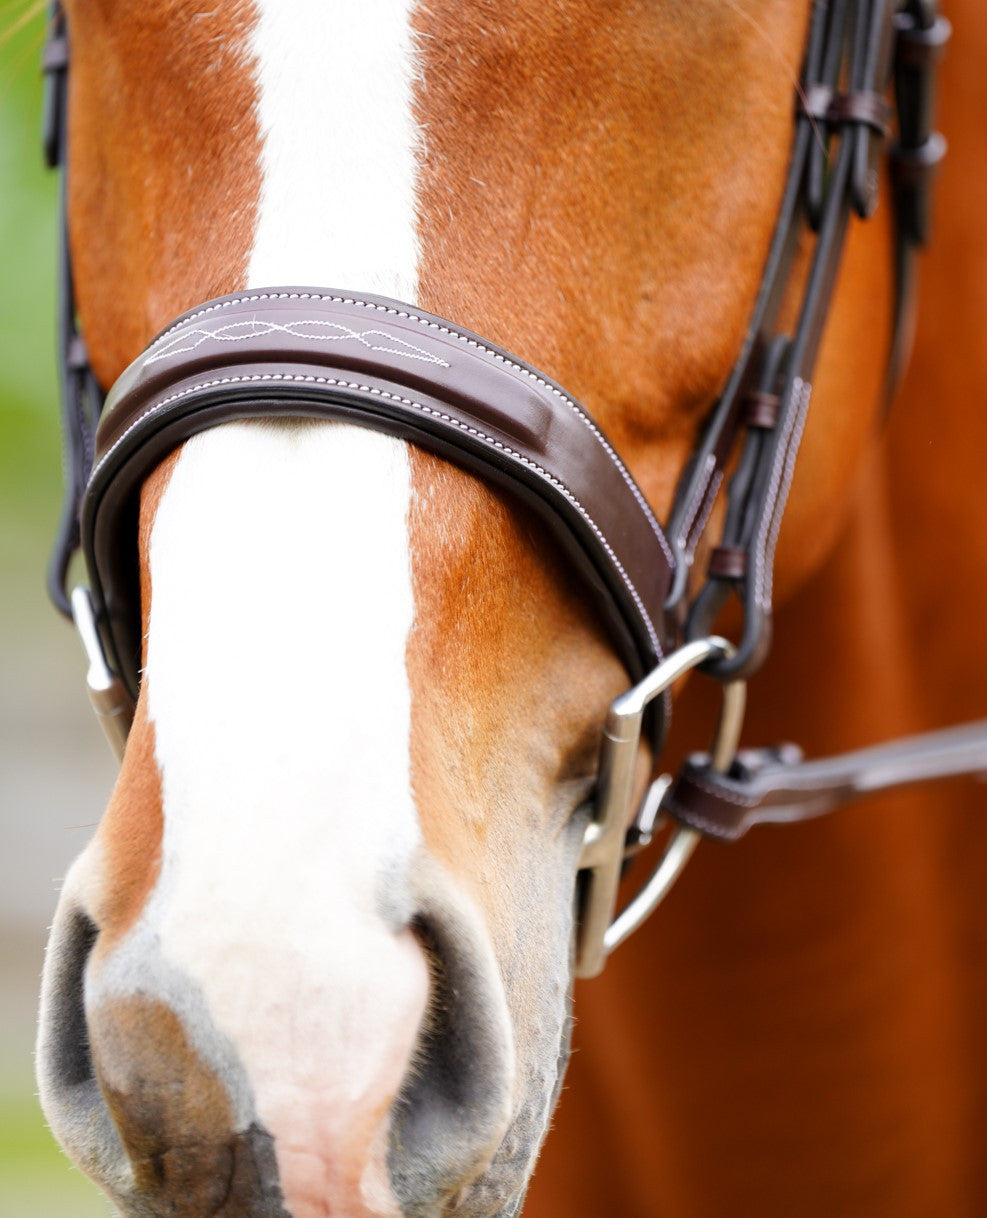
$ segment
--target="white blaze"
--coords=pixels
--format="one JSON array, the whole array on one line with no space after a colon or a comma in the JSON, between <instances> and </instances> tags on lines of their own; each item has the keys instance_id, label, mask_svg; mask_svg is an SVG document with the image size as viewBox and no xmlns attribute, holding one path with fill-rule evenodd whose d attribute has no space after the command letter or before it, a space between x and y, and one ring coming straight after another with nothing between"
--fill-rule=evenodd
<instances>
[{"instance_id":1,"label":"white blaze","mask_svg":"<svg viewBox=\"0 0 987 1218\"><path fill-rule=\"evenodd\" d=\"M238 423L208 431L188 442L159 506L151 538L152 598L146 680L162 783L164 814L162 874L142 920L157 936L163 958L199 986L213 1024L228 1039L246 1070L259 1118L274 1135L282 1177L295 1217L321 1212L320 1201L347 1213L391 1212L390 1203L363 1211L368 1189L387 1199L386 1178L359 1181L352 1172L374 1158L373 1176L383 1174L387 1109L406 1069L427 995L427 966L406 924L413 910L405 884L410 858L421 841L409 780L410 700L404 650L413 615L406 519L410 487L406 448L371 432L333 423L293 424Z\"/></svg>"},{"instance_id":2,"label":"white blaze","mask_svg":"<svg viewBox=\"0 0 987 1218\"><path fill-rule=\"evenodd\" d=\"M222 426L188 443L159 506L151 541L152 591L147 686L164 791L163 875L141 921L159 935L162 956L199 985L211 1019L244 1065L257 1116L274 1136L282 1183L294 1218L326 1213L397 1213L386 1175L387 1111L408 1063L427 995L427 965L406 924L414 911L405 888L409 862L421 839L410 783L410 695L404 655L413 617L408 534L410 474L406 445L383 435L331 423L278 426L255 423ZM416 66L407 0L255 0L257 19L251 42L262 144L259 211L245 286L307 285L377 292L417 304L418 251L415 197L419 137L411 108Z\"/></svg>"},{"instance_id":3,"label":"white blaze","mask_svg":"<svg viewBox=\"0 0 987 1218\"><path fill-rule=\"evenodd\" d=\"M248 286L306 285L380 293L417 304L418 243L415 204L419 135L412 111L412 91L417 72L410 19L412 0L256 0L258 19L253 38L263 150L259 219L248 274Z\"/></svg>"}]
</instances>

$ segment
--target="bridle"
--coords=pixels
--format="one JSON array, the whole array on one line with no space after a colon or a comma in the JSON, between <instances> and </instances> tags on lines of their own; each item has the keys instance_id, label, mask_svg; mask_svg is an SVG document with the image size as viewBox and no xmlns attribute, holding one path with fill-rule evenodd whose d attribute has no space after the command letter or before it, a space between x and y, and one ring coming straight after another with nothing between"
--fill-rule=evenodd
<instances>
[{"instance_id":1,"label":"bridle","mask_svg":"<svg viewBox=\"0 0 987 1218\"><path fill-rule=\"evenodd\" d=\"M62 167L59 337L68 490L48 583L55 604L76 622L90 662L88 681L94 708L119 754L126 740L139 683L140 607L136 568L136 511L141 483L160 461L191 435L231 419L284 416L341 419L403 437L508 490L536 509L582 576L635 685L611 706L604 729L597 791L581 859L577 975L599 973L608 953L649 916L703 835L733 841L758 822L803 820L840 806L855 795L939 777L987 772L987 720L809 764L793 746L737 753L747 679L760 667L770 644L774 549L809 403L813 371L851 212L866 219L876 207L879 175L888 163L894 212L894 327L886 381L889 396L908 352L914 254L927 238L930 181L946 145L932 127L935 66L950 31L933 0L817 0L812 11L786 185L760 288L742 350L679 484L669 524L662 530L625 466L585 409L560 386L523 360L451 322L394 300L310 287L253 288L196 306L164 329L103 398L77 325L65 210L66 126L69 56L64 16L55 0L45 54L47 158ZM691 756L676 779L657 777L635 815L635 766L643 733L660 755L671 687L690 668L699 668L723 684L723 710L710 753ZM674 823L665 853L639 894L615 920L617 888L627 856L650 840L659 816ZM731 461L723 531L702 580L696 581L696 554ZM796 247L809 233L815 244L790 333L779 314L792 285ZM736 646L711 633L716 617L731 591L743 602L743 626ZM92 586L66 592L69 564L81 547Z\"/></svg>"}]
</instances>

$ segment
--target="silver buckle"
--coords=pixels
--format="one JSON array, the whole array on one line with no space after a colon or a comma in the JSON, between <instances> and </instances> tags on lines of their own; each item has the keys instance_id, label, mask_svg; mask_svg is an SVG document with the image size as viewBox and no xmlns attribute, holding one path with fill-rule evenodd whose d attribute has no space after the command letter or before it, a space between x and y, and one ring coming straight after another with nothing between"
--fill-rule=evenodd
<instances>
[{"instance_id":1,"label":"silver buckle","mask_svg":"<svg viewBox=\"0 0 987 1218\"><path fill-rule=\"evenodd\" d=\"M594 819L586 828L579 868L585 873L583 901L577 935L575 976L587 978L600 974L608 955L654 911L679 875L700 840L697 831L682 827L675 829L661 857L644 886L619 915L614 917L627 835L635 825L643 839L649 837L672 777L664 773L651 784L636 818L631 816L634 782L644 714L649 704L689 671L711 658L731 657L735 648L726 640L715 636L687 643L611 705L604 730ZM726 770L736 753L744 714L747 682L735 680L723 685L723 701L711 753L713 767Z\"/></svg>"},{"instance_id":2,"label":"silver buckle","mask_svg":"<svg viewBox=\"0 0 987 1218\"><path fill-rule=\"evenodd\" d=\"M100 636L89 588L79 584L72 590L71 599L73 618L88 660L87 688L91 704L102 729L117 759L122 761L124 751L133 716L133 703L121 679L115 674L107 661Z\"/></svg>"}]
</instances>

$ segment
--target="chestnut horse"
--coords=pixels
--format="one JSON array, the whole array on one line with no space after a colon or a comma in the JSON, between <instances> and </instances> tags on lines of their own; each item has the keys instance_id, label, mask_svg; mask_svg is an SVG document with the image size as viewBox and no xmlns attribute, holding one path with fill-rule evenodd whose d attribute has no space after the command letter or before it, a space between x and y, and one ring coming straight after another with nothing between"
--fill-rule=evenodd
<instances>
[{"instance_id":1,"label":"chestnut horse","mask_svg":"<svg viewBox=\"0 0 987 1218\"><path fill-rule=\"evenodd\" d=\"M539 521L512 497L397 438L332 422L229 422L188 440L144 484L139 525L144 668L135 720L105 819L66 880L47 960L38 1060L43 1102L57 1136L125 1216L516 1215L559 1092L569 1045L574 884L604 712L628 679L576 578ZM259 284L316 283L385 294L457 320L546 370L588 404L660 517L743 342L784 185L809 0L495 3L478 0L239 0L206 9L187 0L65 0L71 48L69 226L79 312L96 378L108 387L165 322L200 301ZM705 847L663 912L576 998L578 1055L525 1212L534 1215L978 1215L987 1204L987 836L976 786L956 783L786 831L760 831L738 848ZM893 303L889 206L851 229L777 559L776 650L752 690L751 742L790 737L821 753L983 713L987 659L975 648L987 581L980 471L987 421L974 393L985 382L986 178L979 130L987 105L987 30L972 0L956 0L942 119L952 145L909 381L885 431L881 398ZM688 706L677 724L679 748L706 741Z\"/></svg>"}]
</instances>

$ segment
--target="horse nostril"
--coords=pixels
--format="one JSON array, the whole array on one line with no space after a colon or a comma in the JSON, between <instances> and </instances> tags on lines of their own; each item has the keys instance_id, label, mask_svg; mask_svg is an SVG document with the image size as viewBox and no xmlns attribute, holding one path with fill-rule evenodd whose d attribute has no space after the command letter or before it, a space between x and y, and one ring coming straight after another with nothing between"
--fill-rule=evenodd
<instances>
[{"instance_id":1,"label":"horse nostril","mask_svg":"<svg viewBox=\"0 0 987 1218\"><path fill-rule=\"evenodd\" d=\"M413 921L412 929L421 946L428 964L430 981L429 1000L410 1068L410 1080L402 1092L402 1103L410 1107L416 1095L426 1088L435 1088L437 1079L442 1082L444 1102L452 1104L467 1097L471 1085L461 1070L470 1066L471 1055L467 1052L461 1020L454 1018L454 1006L457 1000L457 988L450 978L450 967L444 953L441 933L431 921L420 916ZM428 1082L422 1081L429 1072Z\"/></svg>"},{"instance_id":2,"label":"horse nostril","mask_svg":"<svg viewBox=\"0 0 987 1218\"><path fill-rule=\"evenodd\" d=\"M394 1190L408 1218L439 1212L447 1200L470 1183L488 1166L509 1125L514 1072L510 1023L500 979L489 944L460 903L432 888L413 926L430 966L431 986L429 1006L405 1083L393 1109L388 1164Z\"/></svg>"},{"instance_id":3,"label":"horse nostril","mask_svg":"<svg viewBox=\"0 0 987 1218\"><path fill-rule=\"evenodd\" d=\"M58 958L50 962L52 984L43 997L50 1026L47 1030L43 1027L46 1078L57 1088L74 1088L85 1084L94 1077L84 1002L84 976L85 968L98 934L98 928L84 912L77 910L71 914L63 936L52 950Z\"/></svg>"},{"instance_id":4,"label":"horse nostril","mask_svg":"<svg viewBox=\"0 0 987 1218\"><path fill-rule=\"evenodd\" d=\"M42 1105L53 1132L71 1158L107 1192L121 1214L160 1218L167 1214L235 1214L240 1218L289 1218L283 1206L272 1136L256 1122L236 1122L225 1084L192 1044L179 1016L163 1002L138 992L125 993L101 956L97 973L89 962L100 931L77 902L63 897L52 930L44 969L37 1065Z\"/></svg>"},{"instance_id":5,"label":"horse nostril","mask_svg":"<svg viewBox=\"0 0 987 1218\"><path fill-rule=\"evenodd\" d=\"M63 900L55 919L45 959L36 1060L41 1105L54 1134L83 1171L101 1180L105 1187L121 1189L129 1183L130 1171L122 1144L95 1077L85 1006L84 982L86 966L99 933L97 927L79 906Z\"/></svg>"}]
</instances>

